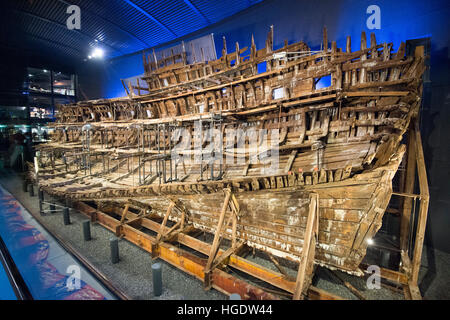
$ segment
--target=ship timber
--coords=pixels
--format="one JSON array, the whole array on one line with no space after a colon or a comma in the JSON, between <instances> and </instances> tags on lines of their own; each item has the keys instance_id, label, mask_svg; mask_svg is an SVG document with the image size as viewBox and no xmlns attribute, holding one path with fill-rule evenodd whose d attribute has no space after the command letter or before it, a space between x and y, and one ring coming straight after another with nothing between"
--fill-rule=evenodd
<instances>
[{"instance_id":1,"label":"ship timber","mask_svg":"<svg viewBox=\"0 0 450 320\"><path fill-rule=\"evenodd\" d=\"M249 55L244 56L245 48L228 53L225 45L220 60L187 64L185 51L152 63L150 56L143 56L146 87L124 82L127 96L122 98L85 101L71 105L59 106L51 142L38 146L37 169L30 163L30 173L41 189L52 195L73 201L94 202L105 212L121 217L122 224L128 211L145 212L176 223L166 234L158 234L157 241L168 238L171 232L182 232L187 225L213 233L217 241L222 237L231 240L234 248L243 244L301 263L304 243L313 242L313 263L361 275L360 264L365 255L368 242L381 227L383 215L392 195L392 180L402 160L406 147L400 142L412 119L417 117L422 95L422 74L425 68L423 51L419 46L414 56L406 56L403 42L395 53L391 43L377 44L373 33L367 46L366 34L362 33L360 50L352 53L350 36L345 50L338 49L334 40L329 48L325 29L322 51L313 52L303 41L273 51L273 29L271 29L263 49L257 51L253 39ZM270 164L256 161L248 154L272 153L276 150L278 165L276 171L268 170ZM175 146L180 144L184 135L197 136L201 148L192 141L175 150L185 158L173 157ZM310 218L313 197L317 211L316 236L312 236ZM246 137L245 132L259 132L266 144ZM225 133L229 129L244 132L241 136L229 138ZM321 79L327 77L331 79L328 87L318 88ZM265 72L257 72L260 64L265 64ZM219 145L211 137L222 135ZM207 267L214 267L214 256Z\"/></svg>"}]
</instances>

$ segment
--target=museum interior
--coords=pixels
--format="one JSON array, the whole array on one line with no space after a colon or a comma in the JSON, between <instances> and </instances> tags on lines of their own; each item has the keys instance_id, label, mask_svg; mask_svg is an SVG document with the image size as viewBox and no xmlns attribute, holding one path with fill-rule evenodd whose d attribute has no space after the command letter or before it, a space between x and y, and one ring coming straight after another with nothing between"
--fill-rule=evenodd
<instances>
[{"instance_id":1,"label":"museum interior","mask_svg":"<svg viewBox=\"0 0 450 320\"><path fill-rule=\"evenodd\" d=\"M294 300L450 300L450 146L446 137L450 137L450 2L443 0L417 1L355 0L7 0L1 2L0 79L0 300L280 300L287 304ZM197 311L182 309L185 315Z\"/></svg>"}]
</instances>

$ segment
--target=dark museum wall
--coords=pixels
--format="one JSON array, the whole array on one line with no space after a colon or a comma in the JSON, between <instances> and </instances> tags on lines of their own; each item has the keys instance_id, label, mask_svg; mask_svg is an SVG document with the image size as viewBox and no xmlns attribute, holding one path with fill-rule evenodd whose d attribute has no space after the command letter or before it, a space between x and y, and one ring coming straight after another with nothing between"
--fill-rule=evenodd
<instances>
[{"instance_id":1,"label":"dark museum wall","mask_svg":"<svg viewBox=\"0 0 450 320\"><path fill-rule=\"evenodd\" d=\"M226 36L228 48L233 48L236 41L243 47L249 45L253 33L257 48L263 47L270 25L274 25L274 42L275 48L281 47L285 39L291 42L303 40L313 49L320 49L323 25L327 27L329 41L336 40L339 48L345 47L346 35L352 36L352 50L359 50L361 32L365 31L368 37L370 32L374 32L378 42L393 42L395 51L404 40L431 37L430 83L426 84L427 92L422 111L421 123L431 196L429 216L426 239L427 244L450 253L450 238L448 234L450 225L450 215L447 208L450 204L450 145L447 139L450 135L450 109L449 30L450 2L446 0L421 1L391 0L374 0L366 1L346 0L338 1L328 0L322 1L266 0L228 19L188 36L184 40L201 36L210 33L214 33L217 54L220 55L222 47L222 36ZM90 98L123 96L124 92L120 79L143 73L141 52L97 64L95 72L102 86L92 86L92 76L86 76L91 80L89 85L84 85L81 74L79 77L82 87L96 89L87 93ZM381 10L381 28L377 30L369 30L365 24L370 15L366 11L370 5L378 5Z\"/></svg>"}]
</instances>

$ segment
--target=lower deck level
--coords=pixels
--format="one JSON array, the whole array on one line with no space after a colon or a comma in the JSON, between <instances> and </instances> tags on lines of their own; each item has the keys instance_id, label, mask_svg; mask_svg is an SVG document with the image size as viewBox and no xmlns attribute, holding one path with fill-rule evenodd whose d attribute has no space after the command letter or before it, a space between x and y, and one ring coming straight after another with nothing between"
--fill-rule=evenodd
<instances>
[{"instance_id":1,"label":"lower deck level","mask_svg":"<svg viewBox=\"0 0 450 320\"><path fill-rule=\"evenodd\" d=\"M71 210L71 225L65 226L60 212L42 216L42 223L51 231L59 235L64 241L68 243L97 268L117 287L132 299L227 299L226 295L216 290L205 291L201 282L163 261L163 296L155 297L152 290L151 258L148 252L125 240L120 240L120 253L121 259L118 264L111 264L109 253L109 239L115 235L100 225L92 224L92 231L93 241L84 242L82 236L81 223L87 218L76 210ZM313 280L313 287L317 288L316 292L329 292L329 298L338 296L345 299L359 299L343 283L340 278L351 284L367 299L404 299L401 285L397 291L393 291L391 286L385 287L389 282L382 281L381 290L368 290L366 286L367 277L360 278L337 271L331 272L324 268L318 267ZM450 259L447 254L425 247L419 279L419 284L425 299L449 299L447 289L450 281L449 266ZM39 215L39 202L37 196L31 197L21 189L22 182L21 178L12 172L2 172L0 183L34 215ZM262 253L249 251L245 259L275 272L280 272L270 259ZM250 277L244 273L231 267L230 271L232 275L258 286L264 286L269 290L274 290L278 293L283 291L266 285L260 280ZM368 250L367 259L374 259L379 262L381 249L374 246ZM212 236L200 234L197 239L207 242L211 242ZM295 277L295 270L282 263L284 270ZM277 295L281 299L289 299L290 295ZM382 243L381 238L375 238L375 243ZM312 294L309 299L318 298ZM363 261L370 264L371 260ZM382 229L379 234L382 235Z\"/></svg>"}]
</instances>

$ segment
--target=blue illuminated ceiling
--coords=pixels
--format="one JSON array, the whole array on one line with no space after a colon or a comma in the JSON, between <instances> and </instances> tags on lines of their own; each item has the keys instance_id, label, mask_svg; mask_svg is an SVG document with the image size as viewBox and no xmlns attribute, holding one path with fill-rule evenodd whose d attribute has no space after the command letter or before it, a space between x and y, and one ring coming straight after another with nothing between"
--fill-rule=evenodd
<instances>
[{"instance_id":1,"label":"blue illuminated ceiling","mask_svg":"<svg viewBox=\"0 0 450 320\"><path fill-rule=\"evenodd\" d=\"M134 52L159 45L176 39L220 21L250 7L263 0L160 0L156 1L134 0L14 0L9 3L8 12L17 24L23 34L27 49L78 59L86 59L94 47L100 46L104 51L107 58L111 58ZM76 5L80 7L81 13L81 30L69 30L66 25L66 21L70 15L66 12L69 5Z\"/></svg>"}]
</instances>

